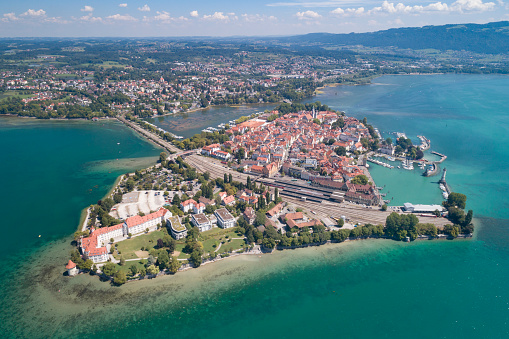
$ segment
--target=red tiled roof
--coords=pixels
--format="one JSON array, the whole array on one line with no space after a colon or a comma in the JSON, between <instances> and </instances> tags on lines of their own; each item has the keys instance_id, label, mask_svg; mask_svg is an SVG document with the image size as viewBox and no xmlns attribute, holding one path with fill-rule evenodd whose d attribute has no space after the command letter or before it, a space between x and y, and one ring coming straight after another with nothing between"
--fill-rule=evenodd
<instances>
[{"instance_id":1,"label":"red tiled roof","mask_svg":"<svg viewBox=\"0 0 509 339\"><path fill-rule=\"evenodd\" d=\"M64 267L66 267L66 269L71 269L76 267L76 264L70 260L69 260L68 264Z\"/></svg>"}]
</instances>

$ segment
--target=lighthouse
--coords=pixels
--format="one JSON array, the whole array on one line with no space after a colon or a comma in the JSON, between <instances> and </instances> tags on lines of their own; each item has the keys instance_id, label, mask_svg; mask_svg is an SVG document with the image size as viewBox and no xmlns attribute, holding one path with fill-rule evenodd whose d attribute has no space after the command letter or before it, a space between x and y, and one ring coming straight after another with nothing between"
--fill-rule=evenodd
<instances>
[{"instance_id":1,"label":"lighthouse","mask_svg":"<svg viewBox=\"0 0 509 339\"><path fill-rule=\"evenodd\" d=\"M69 276L74 276L78 273L78 269L76 268L76 264L71 260L69 260L68 264L66 266L67 272Z\"/></svg>"},{"instance_id":2,"label":"lighthouse","mask_svg":"<svg viewBox=\"0 0 509 339\"><path fill-rule=\"evenodd\" d=\"M446 168L444 168L442 176L440 180L440 183L445 183L446 181Z\"/></svg>"}]
</instances>

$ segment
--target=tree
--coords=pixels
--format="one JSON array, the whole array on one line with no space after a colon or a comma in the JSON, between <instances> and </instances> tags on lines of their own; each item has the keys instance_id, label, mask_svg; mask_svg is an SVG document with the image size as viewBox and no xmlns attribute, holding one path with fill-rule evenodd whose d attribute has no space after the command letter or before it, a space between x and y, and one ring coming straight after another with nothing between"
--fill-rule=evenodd
<instances>
[{"instance_id":1,"label":"tree","mask_svg":"<svg viewBox=\"0 0 509 339\"><path fill-rule=\"evenodd\" d=\"M335 149L335 153L339 156L346 156L347 151L345 147L341 146L340 146Z\"/></svg>"},{"instance_id":2,"label":"tree","mask_svg":"<svg viewBox=\"0 0 509 339\"><path fill-rule=\"evenodd\" d=\"M168 159L168 155L167 153L163 151L163 152L160 153L159 162L163 163L161 162L166 161L167 157Z\"/></svg>"},{"instance_id":3,"label":"tree","mask_svg":"<svg viewBox=\"0 0 509 339\"><path fill-rule=\"evenodd\" d=\"M120 270L116 272L113 279L114 284L119 285L125 284L127 281L127 277L125 271L121 270Z\"/></svg>"},{"instance_id":4,"label":"tree","mask_svg":"<svg viewBox=\"0 0 509 339\"><path fill-rule=\"evenodd\" d=\"M104 264L102 268L102 272L106 275L109 276L113 276L115 273L117 269L115 264L111 262L107 262L109 263Z\"/></svg>"},{"instance_id":5,"label":"tree","mask_svg":"<svg viewBox=\"0 0 509 339\"><path fill-rule=\"evenodd\" d=\"M463 226L467 226L471 224L473 217L473 212L474 211L470 210L467 212L467 216L466 214L464 222L462 225Z\"/></svg>"},{"instance_id":6,"label":"tree","mask_svg":"<svg viewBox=\"0 0 509 339\"><path fill-rule=\"evenodd\" d=\"M381 208L382 211L387 211L388 206L385 204L383 204Z\"/></svg>"},{"instance_id":7,"label":"tree","mask_svg":"<svg viewBox=\"0 0 509 339\"><path fill-rule=\"evenodd\" d=\"M125 262L125 258L122 256L121 256L119 264L122 266L124 266L126 261Z\"/></svg>"},{"instance_id":8,"label":"tree","mask_svg":"<svg viewBox=\"0 0 509 339\"><path fill-rule=\"evenodd\" d=\"M180 261L175 257L172 257L171 261L169 265L169 271L173 274L177 273L180 268L182 265Z\"/></svg>"},{"instance_id":9,"label":"tree","mask_svg":"<svg viewBox=\"0 0 509 339\"><path fill-rule=\"evenodd\" d=\"M202 261L202 254L200 250L196 249L191 253L190 259L189 260L193 263L195 267L199 267L201 265Z\"/></svg>"},{"instance_id":10,"label":"tree","mask_svg":"<svg viewBox=\"0 0 509 339\"><path fill-rule=\"evenodd\" d=\"M157 263L160 269L165 269L169 267L170 259L169 255L168 254L165 250L160 250L159 253L157 260Z\"/></svg>"},{"instance_id":11,"label":"tree","mask_svg":"<svg viewBox=\"0 0 509 339\"><path fill-rule=\"evenodd\" d=\"M159 270L155 265L151 265L147 267L147 273L151 275L155 275L160 272L159 271Z\"/></svg>"},{"instance_id":12,"label":"tree","mask_svg":"<svg viewBox=\"0 0 509 339\"><path fill-rule=\"evenodd\" d=\"M94 265L92 260L88 259L87 260L86 259L82 265L81 264L81 269L86 270L84 271L89 271L91 270L93 265Z\"/></svg>"},{"instance_id":13,"label":"tree","mask_svg":"<svg viewBox=\"0 0 509 339\"><path fill-rule=\"evenodd\" d=\"M165 247L164 244L163 240L162 239L158 239L157 242L158 249L159 247L160 249L164 247Z\"/></svg>"},{"instance_id":14,"label":"tree","mask_svg":"<svg viewBox=\"0 0 509 339\"><path fill-rule=\"evenodd\" d=\"M139 270L139 274L141 278L142 277L146 276L147 272L147 271L145 267L141 267Z\"/></svg>"},{"instance_id":15,"label":"tree","mask_svg":"<svg viewBox=\"0 0 509 339\"><path fill-rule=\"evenodd\" d=\"M342 227L344 226L344 220L343 218L339 218L337 222L337 227L341 228Z\"/></svg>"},{"instance_id":16,"label":"tree","mask_svg":"<svg viewBox=\"0 0 509 339\"><path fill-rule=\"evenodd\" d=\"M264 225L265 225L266 220L266 216L264 212L262 211L258 211L256 212L255 225L259 226ZM261 199L264 199L262 196Z\"/></svg>"},{"instance_id":17,"label":"tree","mask_svg":"<svg viewBox=\"0 0 509 339\"><path fill-rule=\"evenodd\" d=\"M233 178L232 180L232 174L230 173L228 177L228 183L232 183Z\"/></svg>"},{"instance_id":18,"label":"tree","mask_svg":"<svg viewBox=\"0 0 509 339\"><path fill-rule=\"evenodd\" d=\"M122 201L122 194L114 194L114 198L113 199L116 204L121 203Z\"/></svg>"},{"instance_id":19,"label":"tree","mask_svg":"<svg viewBox=\"0 0 509 339\"><path fill-rule=\"evenodd\" d=\"M453 238L456 238L459 234L459 230L460 232L458 225L453 225L447 224L449 225L445 225L443 229L444 233L448 235Z\"/></svg>"},{"instance_id":20,"label":"tree","mask_svg":"<svg viewBox=\"0 0 509 339\"><path fill-rule=\"evenodd\" d=\"M178 207L180 206L181 200L178 194L175 194L172 200L172 204Z\"/></svg>"},{"instance_id":21,"label":"tree","mask_svg":"<svg viewBox=\"0 0 509 339\"><path fill-rule=\"evenodd\" d=\"M224 183L228 183L228 176L225 172L224 175L224 180L223 178Z\"/></svg>"},{"instance_id":22,"label":"tree","mask_svg":"<svg viewBox=\"0 0 509 339\"><path fill-rule=\"evenodd\" d=\"M132 264L129 268L130 271L132 276L134 276L138 273L138 269L136 265L134 264Z\"/></svg>"},{"instance_id":23,"label":"tree","mask_svg":"<svg viewBox=\"0 0 509 339\"><path fill-rule=\"evenodd\" d=\"M276 244L274 239L270 238L264 238L262 242L262 244L265 248L272 249L274 248Z\"/></svg>"},{"instance_id":24,"label":"tree","mask_svg":"<svg viewBox=\"0 0 509 339\"><path fill-rule=\"evenodd\" d=\"M447 201L443 203L445 207L456 207L462 209L464 209L466 205L466 201L467 199L466 195L459 193L452 192L448 197Z\"/></svg>"},{"instance_id":25,"label":"tree","mask_svg":"<svg viewBox=\"0 0 509 339\"><path fill-rule=\"evenodd\" d=\"M369 181L366 175L362 175L362 174L354 177L351 181L354 184L364 185L368 184L368 180Z\"/></svg>"}]
</instances>

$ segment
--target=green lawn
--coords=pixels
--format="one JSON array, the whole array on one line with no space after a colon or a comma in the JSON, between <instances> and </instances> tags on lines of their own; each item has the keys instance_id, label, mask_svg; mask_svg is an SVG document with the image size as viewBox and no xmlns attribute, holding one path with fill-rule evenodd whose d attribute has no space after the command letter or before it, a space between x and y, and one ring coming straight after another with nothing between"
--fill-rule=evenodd
<instances>
[{"instance_id":1,"label":"green lawn","mask_svg":"<svg viewBox=\"0 0 509 339\"><path fill-rule=\"evenodd\" d=\"M222 253L229 251L230 249L235 250L243 248L245 248L245 240L235 239L228 242L227 240L223 245L222 243L221 247L218 252L219 254Z\"/></svg>"},{"instance_id":2,"label":"green lawn","mask_svg":"<svg viewBox=\"0 0 509 339\"><path fill-rule=\"evenodd\" d=\"M122 241L118 242L117 250L121 252L121 255L126 259L135 259L139 257L133 252L140 250L143 247L149 250L157 246L157 239L162 239L165 234L161 231L155 231L148 234L146 234ZM121 257L115 252L115 258L119 259Z\"/></svg>"}]
</instances>

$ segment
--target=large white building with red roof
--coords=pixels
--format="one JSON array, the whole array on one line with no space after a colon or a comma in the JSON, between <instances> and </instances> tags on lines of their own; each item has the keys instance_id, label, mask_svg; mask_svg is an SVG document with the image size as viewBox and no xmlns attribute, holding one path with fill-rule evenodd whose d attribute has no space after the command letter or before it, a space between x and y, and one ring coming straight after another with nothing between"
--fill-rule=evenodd
<instances>
[{"instance_id":1,"label":"large white building with red roof","mask_svg":"<svg viewBox=\"0 0 509 339\"><path fill-rule=\"evenodd\" d=\"M106 245L110 240L110 238L124 240L129 234L133 235L144 232L147 228L149 232L156 230L158 224L164 225L166 221L172 216L173 213L162 207L157 211L144 216L137 215L126 219L124 223L108 227L100 228L92 231L90 236L81 240L81 248L83 256L87 259L91 259L95 263L108 261L108 251Z\"/></svg>"}]
</instances>

